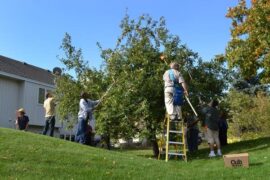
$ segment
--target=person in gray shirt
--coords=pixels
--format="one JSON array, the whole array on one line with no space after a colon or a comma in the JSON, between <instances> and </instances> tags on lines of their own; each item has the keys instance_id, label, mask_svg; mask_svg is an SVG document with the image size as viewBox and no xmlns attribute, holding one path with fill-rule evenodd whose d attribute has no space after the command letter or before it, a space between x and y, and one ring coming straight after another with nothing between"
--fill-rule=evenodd
<instances>
[{"instance_id":1,"label":"person in gray shirt","mask_svg":"<svg viewBox=\"0 0 270 180\"><path fill-rule=\"evenodd\" d=\"M209 105L202 108L202 112L205 116L205 125L207 129L206 131L208 140L210 147L210 152L209 157L215 157L216 155L214 151L214 144L216 144L218 150L217 151L217 155L221 156L222 155L220 146L219 135L219 112L217 108L217 107L219 103L217 100L212 100L209 104Z\"/></svg>"},{"instance_id":2,"label":"person in gray shirt","mask_svg":"<svg viewBox=\"0 0 270 180\"><path fill-rule=\"evenodd\" d=\"M182 119L182 117L181 106L179 105L174 104L174 100L173 98L176 88L176 86L181 87L183 88L183 92L186 96L188 95L187 86L184 80L184 79L179 71L179 64L175 62L172 62L170 65L170 69L165 72L163 76L164 84L164 88L165 104L166 110L170 118L170 120L177 120Z\"/></svg>"}]
</instances>

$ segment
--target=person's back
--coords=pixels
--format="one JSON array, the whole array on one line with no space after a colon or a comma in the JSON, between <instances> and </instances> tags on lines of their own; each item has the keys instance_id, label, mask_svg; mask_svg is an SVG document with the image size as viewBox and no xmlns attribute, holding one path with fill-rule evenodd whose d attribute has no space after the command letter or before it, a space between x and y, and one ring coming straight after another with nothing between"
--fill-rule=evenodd
<instances>
[{"instance_id":1,"label":"person's back","mask_svg":"<svg viewBox=\"0 0 270 180\"><path fill-rule=\"evenodd\" d=\"M179 64L178 64L174 62L170 64L170 69L165 72L163 76L164 84L164 98L166 110L170 118L170 120L178 120L182 119L182 113L181 109L182 101L182 97L183 93L188 96L187 88L183 78L180 72L179 71Z\"/></svg>"},{"instance_id":2,"label":"person's back","mask_svg":"<svg viewBox=\"0 0 270 180\"><path fill-rule=\"evenodd\" d=\"M174 75L177 82L178 83L180 84L185 82L184 81L184 80L181 74L178 70L172 69L170 69L166 71L163 76L164 86L167 87L174 87L174 83L170 78L170 71L172 71Z\"/></svg>"},{"instance_id":3,"label":"person's back","mask_svg":"<svg viewBox=\"0 0 270 180\"><path fill-rule=\"evenodd\" d=\"M54 98L52 97L48 97L44 102L45 113L45 117L47 117L54 116L55 114L55 105Z\"/></svg>"},{"instance_id":4,"label":"person's back","mask_svg":"<svg viewBox=\"0 0 270 180\"><path fill-rule=\"evenodd\" d=\"M48 130L50 129L50 136L53 136L54 132L55 120L55 107L56 105L53 97L51 93L47 93L46 96L46 101L45 99L44 104L43 106L45 110L45 124L44 129L42 133L44 135L46 135Z\"/></svg>"},{"instance_id":5,"label":"person's back","mask_svg":"<svg viewBox=\"0 0 270 180\"><path fill-rule=\"evenodd\" d=\"M222 155L220 147L219 134L219 112L217 108L218 104L219 104L217 100L213 100L209 105L210 106L205 107L202 109L202 113L205 114L205 124L207 128L207 131L206 131L209 144L210 144L210 152L209 157L213 157L216 156L214 152L214 144L216 144L217 148L218 148L217 153L220 157Z\"/></svg>"},{"instance_id":6,"label":"person's back","mask_svg":"<svg viewBox=\"0 0 270 180\"><path fill-rule=\"evenodd\" d=\"M209 106L204 108L203 107L203 112L205 115L205 124L209 129L217 131L219 128L219 112L215 107L211 107Z\"/></svg>"},{"instance_id":7,"label":"person's back","mask_svg":"<svg viewBox=\"0 0 270 180\"><path fill-rule=\"evenodd\" d=\"M18 117L18 122L19 130L25 130L29 121L29 120L28 116L25 115L21 117Z\"/></svg>"}]
</instances>

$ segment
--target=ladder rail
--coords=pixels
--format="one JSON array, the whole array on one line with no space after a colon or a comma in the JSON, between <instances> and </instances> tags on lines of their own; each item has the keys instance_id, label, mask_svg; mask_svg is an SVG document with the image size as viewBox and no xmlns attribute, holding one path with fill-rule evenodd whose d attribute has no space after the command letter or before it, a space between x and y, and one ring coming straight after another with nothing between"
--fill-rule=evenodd
<instances>
[{"instance_id":1,"label":"ladder rail","mask_svg":"<svg viewBox=\"0 0 270 180\"><path fill-rule=\"evenodd\" d=\"M165 157L166 162L168 162L168 158L169 144L169 132L170 120L168 116L168 114L166 120L167 118L167 123L166 121L167 125L166 129L167 127L166 135L167 133L166 140L166 159Z\"/></svg>"},{"instance_id":2,"label":"ladder rail","mask_svg":"<svg viewBox=\"0 0 270 180\"><path fill-rule=\"evenodd\" d=\"M186 147L186 143L185 132L184 123L183 121L179 122L176 122L181 124L181 129L179 130L171 130L170 127L170 123L177 123L175 122L171 122L168 115L166 115L167 122L164 124L167 124L166 130L167 128L166 135L166 149L165 156L165 160L167 163L169 159L169 155L180 156L182 156L185 162L187 162L187 157L186 153L187 153ZM172 134L172 133L180 135L182 139L182 142L172 141L170 141L170 134ZM170 144L175 146L175 152L173 152L169 151ZM178 145L180 150L181 149L182 150L178 151ZM179 147L182 146L181 148Z\"/></svg>"},{"instance_id":3,"label":"ladder rail","mask_svg":"<svg viewBox=\"0 0 270 180\"><path fill-rule=\"evenodd\" d=\"M183 145L183 153L185 154L184 157L185 162L187 162L187 157L186 153L187 155L186 150L186 142L185 133L183 133L182 139ZM184 126L182 123L182 132L183 132L185 131Z\"/></svg>"}]
</instances>

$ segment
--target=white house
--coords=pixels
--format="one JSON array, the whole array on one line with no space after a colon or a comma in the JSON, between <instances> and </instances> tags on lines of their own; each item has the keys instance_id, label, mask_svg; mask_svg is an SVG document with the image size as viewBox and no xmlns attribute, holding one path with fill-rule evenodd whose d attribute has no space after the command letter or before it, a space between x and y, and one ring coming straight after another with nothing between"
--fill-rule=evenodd
<instances>
[{"instance_id":1,"label":"white house","mask_svg":"<svg viewBox=\"0 0 270 180\"><path fill-rule=\"evenodd\" d=\"M45 97L46 92L54 90L54 77L50 71L22 62L5 57L0 55L0 127L5 127L14 128L14 123L16 116L16 110L20 108L24 108L30 120L29 124L31 129L41 129L44 125L44 121L45 123L43 104Z\"/></svg>"}]
</instances>

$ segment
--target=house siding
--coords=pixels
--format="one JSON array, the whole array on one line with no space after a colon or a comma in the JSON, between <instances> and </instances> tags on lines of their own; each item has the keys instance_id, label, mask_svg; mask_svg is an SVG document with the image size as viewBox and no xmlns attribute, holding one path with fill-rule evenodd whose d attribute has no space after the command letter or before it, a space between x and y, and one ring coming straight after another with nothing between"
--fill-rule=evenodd
<instances>
[{"instance_id":1,"label":"house siding","mask_svg":"<svg viewBox=\"0 0 270 180\"><path fill-rule=\"evenodd\" d=\"M29 131L38 132L40 133L45 123L43 103L45 98L45 93L49 90L55 90L54 81L54 76L51 71L46 70L26 63L22 62L0 55L0 127L15 128L16 110L20 108L25 108L26 113L29 117L29 124L30 126ZM39 99L39 90L40 88L44 89L43 94L44 99ZM57 118L55 127L60 127L60 124Z\"/></svg>"},{"instance_id":2,"label":"house siding","mask_svg":"<svg viewBox=\"0 0 270 180\"><path fill-rule=\"evenodd\" d=\"M43 88L45 90L45 94L48 90L52 91L54 89L49 86L42 85L30 82L25 82L24 91L25 91L24 96L24 106L27 111L27 113L29 116L30 120L29 124L32 125L34 125L43 126L45 121L44 114L43 102L41 103L38 102L39 96L39 88ZM56 123L56 126L59 126L59 123Z\"/></svg>"},{"instance_id":3,"label":"house siding","mask_svg":"<svg viewBox=\"0 0 270 180\"><path fill-rule=\"evenodd\" d=\"M44 126L45 122L44 113L43 102L41 103L38 102L39 94L39 88L43 88L45 91L44 96L49 89L50 91L54 90L53 86L49 85L45 85L44 83L40 83L33 81L22 80L0 75L0 127L15 128L16 110L20 108L24 108L28 117L29 115L29 125L40 126ZM60 127L60 124L57 118L56 127Z\"/></svg>"},{"instance_id":4,"label":"house siding","mask_svg":"<svg viewBox=\"0 0 270 180\"><path fill-rule=\"evenodd\" d=\"M20 88L20 84L21 86L22 82L12 79L1 76L0 77L0 126L5 127L13 128L15 127L14 125L16 117L16 110L22 105L19 96Z\"/></svg>"}]
</instances>

